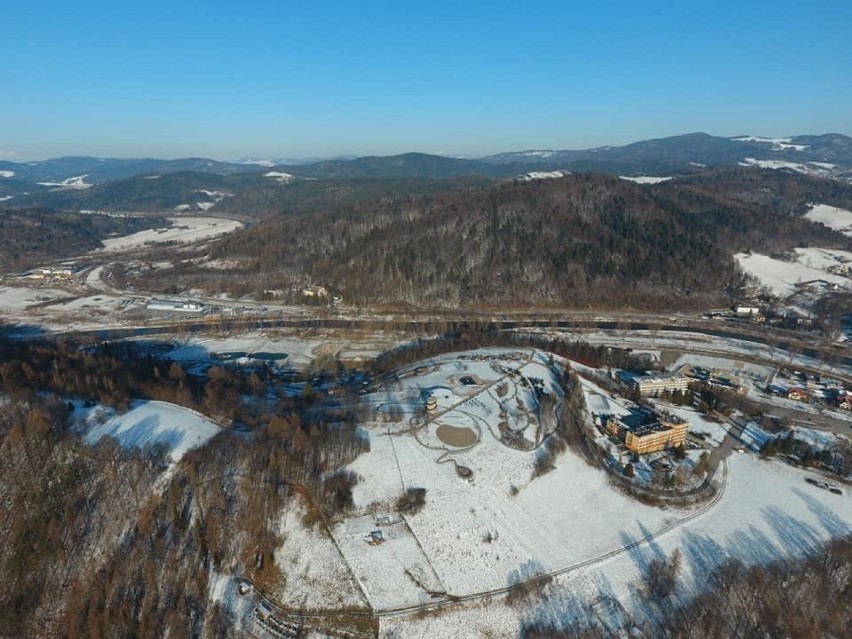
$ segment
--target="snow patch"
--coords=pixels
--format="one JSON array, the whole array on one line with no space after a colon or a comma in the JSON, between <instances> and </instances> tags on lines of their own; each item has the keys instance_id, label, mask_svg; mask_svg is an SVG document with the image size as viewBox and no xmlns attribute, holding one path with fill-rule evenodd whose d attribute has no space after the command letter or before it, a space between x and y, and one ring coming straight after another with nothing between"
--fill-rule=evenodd
<instances>
[{"instance_id":1,"label":"snow patch","mask_svg":"<svg viewBox=\"0 0 852 639\"><path fill-rule=\"evenodd\" d=\"M105 412L89 414L86 433L83 439L92 446L105 436L113 436L124 448L142 448L155 445L163 445L168 449L170 459L176 462L190 450L202 446L211 438L221 431L220 427L203 416L183 407L160 401L136 401L128 412L120 415ZM98 418L105 418L105 422L97 423Z\"/></svg>"},{"instance_id":2,"label":"snow patch","mask_svg":"<svg viewBox=\"0 0 852 639\"><path fill-rule=\"evenodd\" d=\"M271 159L246 159L242 160L238 160L237 163L247 165L254 165L266 167L272 167L276 165L276 161Z\"/></svg>"},{"instance_id":3,"label":"snow patch","mask_svg":"<svg viewBox=\"0 0 852 639\"><path fill-rule=\"evenodd\" d=\"M783 160L760 160L749 157L738 163L741 166L754 166L776 170L781 169L788 169L808 175L817 176L830 176L832 173L833 166L829 167L829 163L819 162L812 162L800 163Z\"/></svg>"},{"instance_id":4,"label":"snow patch","mask_svg":"<svg viewBox=\"0 0 852 639\"><path fill-rule=\"evenodd\" d=\"M263 177L274 178L277 182L282 183L288 183L293 179L293 175L283 172L272 171L265 173Z\"/></svg>"},{"instance_id":5,"label":"snow patch","mask_svg":"<svg viewBox=\"0 0 852 639\"><path fill-rule=\"evenodd\" d=\"M741 136L743 137L731 138L734 141L743 141L774 144L792 143L792 138L788 137L784 138L771 138L759 136Z\"/></svg>"},{"instance_id":6,"label":"snow patch","mask_svg":"<svg viewBox=\"0 0 852 639\"><path fill-rule=\"evenodd\" d=\"M792 138L788 137L784 138L771 138L756 136L744 136L737 138L731 138L735 141L753 142L771 145L773 151L788 150L803 151L809 148L809 145L792 144Z\"/></svg>"},{"instance_id":7,"label":"snow patch","mask_svg":"<svg viewBox=\"0 0 852 639\"><path fill-rule=\"evenodd\" d=\"M555 152L551 150L530 150L528 151L521 152L516 155L527 157L532 157L549 158L554 156Z\"/></svg>"},{"instance_id":8,"label":"snow patch","mask_svg":"<svg viewBox=\"0 0 852 639\"><path fill-rule=\"evenodd\" d=\"M651 176L619 176L621 179L633 182L639 184L655 184L671 180L672 176L659 177Z\"/></svg>"},{"instance_id":9,"label":"snow patch","mask_svg":"<svg viewBox=\"0 0 852 639\"><path fill-rule=\"evenodd\" d=\"M810 204L809 210L803 217L814 222L820 223L847 236L852 236L852 211L823 204Z\"/></svg>"},{"instance_id":10,"label":"snow patch","mask_svg":"<svg viewBox=\"0 0 852 639\"><path fill-rule=\"evenodd\" d=\"M158 244L175 242L180 243L192 243L229 233L243 226L240 222L221 218L207 217L181 217L168 219L170 226L165 228L151 229L120 237L102 240L103 248L98 251L119 251L137 248L149 244Z\"/></svg>"},{"instance_id":11,"label":"snow patch","mask_svg":"<svg viewBox=\"0 0 852 639\"><path fill-rule=\"evenodd\" d=\"M755 277L777 297L787 297L796 291L798 284L815 280L821 280L842 288L852 288L852 280L827 271L828 267L852 261L852 253L844 251L818 248L796 248L789 261L757 253L747 254L741 253L734 256L742 269Z\"/></svg>"},{"instance_id":12,"label":"snow patch","mask_svg":"<svg viewBox=\"0 0 852 639\"><path fill-rule=\"evenodd\" d=\"M38 184L42 186L57 187L53 190L69 190L76 189L80 190L89 188L93 185L84 181L87 176L88 178L88 174L84 174L84 175L72 177L66 179L60 182L38 182Z\"/></svg>"},{"instance_id":13,"label":"snow patch","mask_svg":"<svg viewBox=\"0 0 852 639\"><path fill-rule=\"evenodd\" d=\"M233 194L219 191L213 191L202 189L199 192L211 198L219 200L223 199L225 197L233 196Z\"/></svg>"},{"instance_id":14,"label":"snow patch","mask_svg":"<svg viewBox=\"0 0 852 639\"><path fill-rule=\"evenodd\" d=\"M540 179L551 179L564 177L571 174L570 172L558 170L556 171L535 171L524 174L517 179L521 181L530 181Z\"/></svg>"}]
</instances>

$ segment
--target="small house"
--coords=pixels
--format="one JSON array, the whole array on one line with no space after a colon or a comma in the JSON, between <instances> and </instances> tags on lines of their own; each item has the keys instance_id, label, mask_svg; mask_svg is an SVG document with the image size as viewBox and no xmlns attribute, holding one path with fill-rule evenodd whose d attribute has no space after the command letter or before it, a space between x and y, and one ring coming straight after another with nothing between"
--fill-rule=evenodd
<instances>
[{"instance_id":1,"label":"small house","mask_svg":"<svg viewBox=\"0 0 852 639\"><path fill-rule=\"evenodd\" d=\"M792 400L799 401L803 401L808 398L808 394L805 389L797 388L791 388L788 392L788 398Z\"/></svg>"}]
</instances>

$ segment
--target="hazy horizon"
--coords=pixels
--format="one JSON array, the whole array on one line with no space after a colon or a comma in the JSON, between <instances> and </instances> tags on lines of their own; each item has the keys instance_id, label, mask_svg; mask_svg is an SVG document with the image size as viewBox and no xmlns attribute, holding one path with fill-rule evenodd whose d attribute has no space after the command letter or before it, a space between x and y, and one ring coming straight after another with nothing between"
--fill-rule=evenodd
<instances>
[{"instance_id":1,"label":"hazy horizon","mask_svg":"<svg viewBox=\"0 0 852 639\"><path fill-rule=\"evenodd\" d=\"M483 154L452 154L439 151L412 149L386 153L370 153L362 154L345 152L326 155L308 155L300 156L284 154L256 155L249 154L231 157L216 157L197 154L189 152L172 155L98 155L82 153L70 153L52 156L24 158L9 157L0 152L0 161L19 163L38 162L69 157L90 157L96 159L137 160L147 159L172 160L196 158L224 162L241 162L249 165L275 159L286 159L296 163L366 157L386 157L416 153L435 155L449 158L468 159L474 160L504 153L544 150L555 151L577 151L610 146L616 147L649 140L699 133L707 133L716 137L733 138L745 135L770 139L780 139L798 135L813 135L838 134L840 131L798 131L787 134L769 135L751 132L742 132L730 135L720 135L703 131L689 131L670 135L628 140L620 143L565 147L533 147L529 146L503 149Z\"/></svg>"},{"instance_id":2,"label":"hazy horizon","mask_svg":"<svg viewBox=\"0 0 852 639\"><path fill-rule=\"evenodd\" d=\"M290 158L381 155L415 152L471 157L524 149L582 149L701 131L726 137L748 134L772 137L833 132L852 135L848 106L852 104L851 45L844 28L852 19L852 4L842 1L721 3L703 6L621 2L575 7L549 1L523 7L505 2L433 3L417 7L377 1L365 7L334 1L302 6L264 0L237 7L228 2L154 2L130 6L100 1L78 4L12 1L4 8L6 56L0 57L0 75L6 94L0 109L0 160L27 161L71 155L126 157Z\"/></svg>"}]
</instances>

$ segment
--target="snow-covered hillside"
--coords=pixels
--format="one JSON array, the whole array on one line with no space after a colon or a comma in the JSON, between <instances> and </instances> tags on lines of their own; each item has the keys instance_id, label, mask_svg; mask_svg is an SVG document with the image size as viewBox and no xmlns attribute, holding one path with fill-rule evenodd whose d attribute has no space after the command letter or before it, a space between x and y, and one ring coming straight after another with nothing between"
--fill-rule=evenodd
<instances>
[{"instance_id":1,"label":"snow-covered hillside","mask_svg":"<svg viewBox=\"0 0 852 639\"><path fill-rule=\"evenodd\" d=\"M93 184L85 182L85 178L89 176L85 173L84 175L72 177L66 179L58 182L38 182L38 184L42 186L55 187L54 190L74 189L78 190L90 188Z\"/></svg>"},{"instance_id":2,"label":"snow-covered hillside","mask_svg":"<svg viewBox=\"0 0 852 639\"><path fill-rule=\"evenodd\" d=\"M639 184L655 184L671 180L672 176L627 176L621 175L620 178L629 181Z\"/></svg>"},{"instance_id":3,"label":"snow-covered hillside","mask_svg":"<svg viewBox=\"0 0 852 639\"><path fill-rule=\"evenodd\" d=\"M756 253L747 254L743 253L737 254L734 257L745 272L755 277L776 296L785 298L797 291L798 286L809 282L822 281L833 287L844 288L852 288L852 279L829 270L852 262L852 253L845 251L811 247L813 248L796 248L786 260Z\"/></svg>"},{"instance_id":4,"label":"snow-covered hillside","mask_svg":"<svg viewBox=\"0 0 852 639\"><path fill-rule=\"evenodd\" d=\"M141 401L134 404L130 410L123 414L117 414L110 409L100 408L89 412L82 418L85 431L84 440L90 444L95 444L103 437L110 436L116 439L124 448L142 448L157 445L163 445L167 448L169 456L173 461L177 461L190 450L201 446L220 431L220 427L203 416L180 406L160 401Z\"/></svg>"},{"instance_id":5,"label":"snow-covered hillside","mask_svg":"<svg viewBox=\"0 0 852 639\"><path fill-rule=\"evenodd\" d=\"M852 211L823 204L811 204L809 210L804 217L814 222L823 224L848 236L852 236Z\"/></svg>"},{"instance_id":6,"label":"snow-covered hillside","mask_svg":"<svg viewBox=\"0 0 852 639\"><path fill-rule=\"evenodd\" d=\"M792 138L788 137L784 138L772 138L756 136L745 136L731 139L735 141L754 142L771 145L772 150L785 150L804 151L810 147L807 145L794 144Z\"/></svg>"},{"instance_id":7,"label":"snow-covered hillside","mask_svg":"<svg viewBox=\"0 0 852 639\"><path fill-rule=\"evenodd\" d=\"M103 248L98 250L110 252L128 250L148 245L171 243L193 243L228 233L244 226L239 222L222 218L202 217L176 217L168 219L171 224L168 228L152 229L142 231L126 236L107 239L103 241Z\"/></svg>"}]
</instances>

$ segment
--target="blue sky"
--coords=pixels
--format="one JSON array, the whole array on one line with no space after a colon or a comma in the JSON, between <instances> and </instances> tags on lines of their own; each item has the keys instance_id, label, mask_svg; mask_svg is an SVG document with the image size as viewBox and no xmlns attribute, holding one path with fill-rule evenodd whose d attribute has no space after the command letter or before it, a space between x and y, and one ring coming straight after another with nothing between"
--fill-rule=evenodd
<instances>
[{"instance_id":1,"label":"blue sky","mask_svg":"<svg viewBox=\"0 0 852 639\"><path fill-rule=\"evenodd\" d=\"M501 2L267 1L69 2L4 0L0 14L3 26L0 48L0 158L25 160L72 154L115 156L299 157L420 151L472 156L531 148L581 148L698 131L721 135L751 134L766 135L836 132L852 135L852 3L847 0L672 2Z\"/></svg>"}]
</instances>

